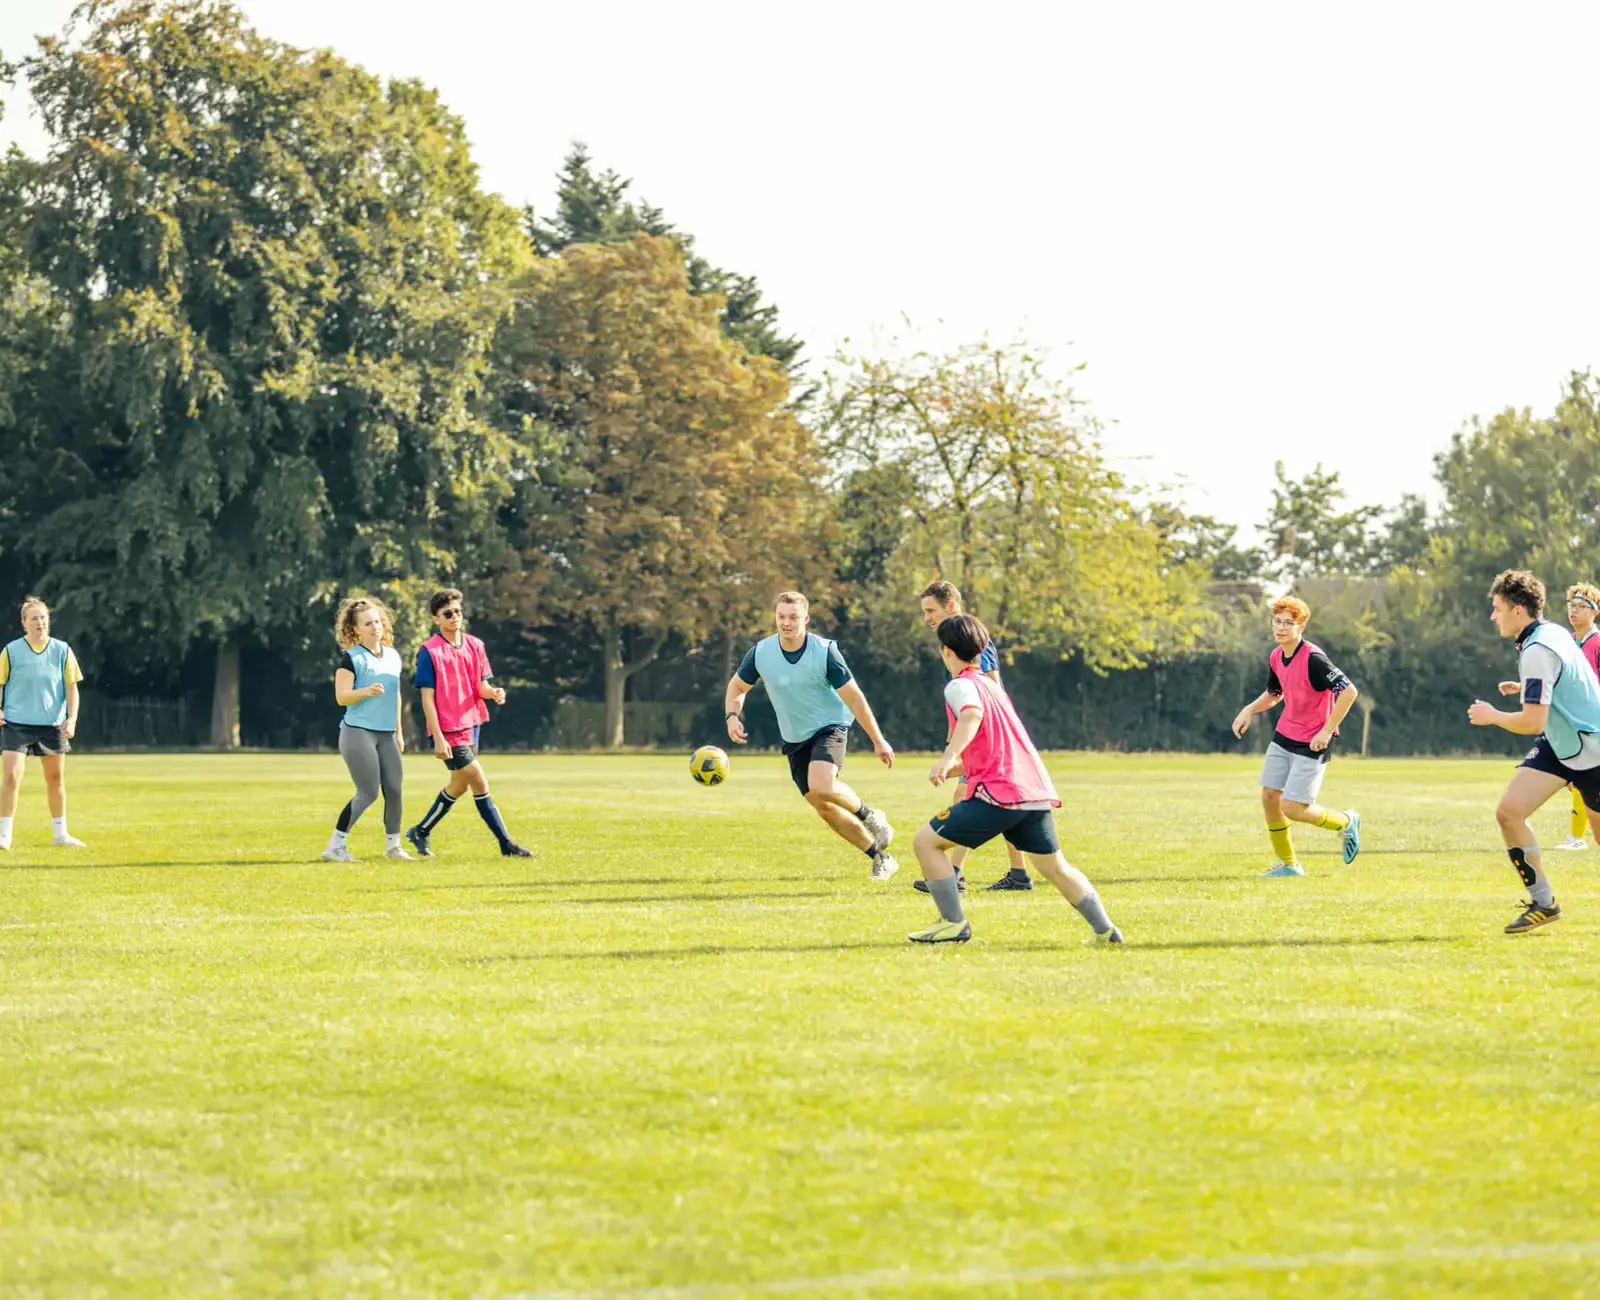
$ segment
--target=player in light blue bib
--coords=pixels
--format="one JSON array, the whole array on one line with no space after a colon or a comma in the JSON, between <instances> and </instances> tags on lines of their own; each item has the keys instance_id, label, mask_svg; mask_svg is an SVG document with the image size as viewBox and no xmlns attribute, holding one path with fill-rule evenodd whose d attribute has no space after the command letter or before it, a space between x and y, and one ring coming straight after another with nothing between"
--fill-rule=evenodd
<instances>
[{"instance_id":1,"label":"player in light blue bib","mask_svg":"<svg viewBox=\"0 0 1600 1300\"><path fill-rule=\"evenodd\" d=\"M348 847L348 834L364 811L383 793L387 859L410 860L401 839L404 742L399 713L401 660L393 642L392 615L381 602L368 597L350 597L341 603L336 618L336 636L342 651L335 673L335 700L346 709L340 727L339 747L357 789L340 813L323 860L346 862L358 861Z\"/></svg>"},{"instance_id":2,"label":"player in light blue bib","mask_svg":"<svg viewBox=\"0 0 1600 1300\"><path fill-rule=\"evenodd\" d=\"M59 847L84 847L83 843L68 832L66 818L65 758L77 727L81 671L70 645L50 636L51 615L48 605L37 596L28 596L20 610L24 634L0 649L0 751L4 752L0 774L0 850L11 849L14 823L27 756L40 757L53 829L53 844Z\"/></svg>"},{"instance_id":3,"label":"player in light blue bib","mask_svg":"<svg viewBox=\"0 0 1600 1300\"><path fill-rule=\"evenodd\" d=\"M837 775L843 766L851 721L860 721L882 763L891 768L895 757L864 695L835 644L808 632L810 603L802 593L790 591L777 596L775 615L778 634L765 638L747 653L724 692L728 736L736 744L748 743L740 709L745 696L759 682L764 682L775 713L794 785L832 831L870 857L872 880L887 880L899 867L886 850L895 832L882 813L867 806Z\"/></svg>"}]
</instances>

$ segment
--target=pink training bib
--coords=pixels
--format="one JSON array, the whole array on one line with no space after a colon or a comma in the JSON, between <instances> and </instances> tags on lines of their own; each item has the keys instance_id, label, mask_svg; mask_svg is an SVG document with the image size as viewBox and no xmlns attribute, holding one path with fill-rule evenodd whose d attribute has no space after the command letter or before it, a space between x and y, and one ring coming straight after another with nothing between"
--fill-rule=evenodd
<instances>
[{"instance_id":1,"label":"pink training bib","mask_svg":"<svg viewBox=\"0 0 1600 1300\"><path fill-rule=\"evenodd\" d=\"M454 646L441 635L436 634L423 643L432 660L435 676L434 701L441 729L447 733L468 730L489 720L486 703L479 696L480 683L492 675L485 647L478 638L466 634L460 646Z\"/></svg>"},{"instance_id":2,"label":"pink training bib","mask_svg":"<svg viewBox=\"0 0 1600 1300\"><path fill-rule=\"evenodd\" d=\"M1269 655L1269 662L1283 690L1283 711L1277 723L1277 730L1286 738L1301 742L1309 742L1322 730L1332 715L1335 697L1333 691L1320 691L1314 688L1309 679L1309 661L1313 653L1322 653L1318 647L1303 639L1292 660L1285 662L1282 648L1275 646Z\"/></svg>"},{"instance_id":3,"label":"pink training bib","mask_svg":"<svg viewBox=\"0 0 1600 1300\"><path fill-rule=\"evenodd\" d=\"M1008 697L974 666L961 672L956 679L972 681L983 702L982 720L976 735L961 756L971 792L981 792L996 804L1011 805L1044 801L1058 807L1062 804L1038 753ZM953 728L958 718L947 703L946 711Z\"/></svg>"}]
</instances>

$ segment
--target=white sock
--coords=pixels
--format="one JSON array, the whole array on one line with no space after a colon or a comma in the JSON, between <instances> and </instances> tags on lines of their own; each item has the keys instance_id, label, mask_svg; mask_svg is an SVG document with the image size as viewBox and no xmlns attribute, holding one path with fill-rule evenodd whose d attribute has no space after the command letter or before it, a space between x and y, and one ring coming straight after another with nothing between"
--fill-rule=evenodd
<instances>
[{"instance_id":1,"label":"white sock","mask_svg":"<svg viewBox=\"0 0 1600 1300\"><path fill-rule=\"evenodd\" d=\"M330 843L330 847L343 847L347 845L348 834L347 832L336 829L332 833Z\"/></svg>"},{"instance_id":2,"label":"white sock","mask_svg":"<svg viewBox=\"0 0 1600 1300\"><path fill-rule=\"evenodd\" d=\"M63 838L68 836L66 818L64 817L52 818L52 823L53 833L56 838Z\"/></svg>"},{"instance_id":3,"label":"white sock","mask_svg":"<svg viewBox=\"0 0 1600 1300\"><path fill-rule=\"evenodd\" d=\"M402 835L398 833L386 835L386 849L395 849L402 847Z\"/></svg>"},{"instance_id":4,"label":"white sock","mask_svg":"<svg viewBox=\"0 0 1600 1300\"><path fill-rule=\"evenodd\" d=\"M14 817L0 817L0 837L5 837L9 838L12 834Z\"/></svg>"}]
</instances>

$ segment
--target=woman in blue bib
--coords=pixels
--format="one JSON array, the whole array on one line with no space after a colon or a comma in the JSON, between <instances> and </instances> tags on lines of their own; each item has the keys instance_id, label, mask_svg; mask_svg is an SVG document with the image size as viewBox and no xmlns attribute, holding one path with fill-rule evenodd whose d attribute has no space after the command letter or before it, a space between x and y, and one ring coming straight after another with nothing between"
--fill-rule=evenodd
<instances>
[{"instance_id":1,"label":"woman in blue bib","mask_svg":"<svg viewBox=\"0 0 1600 1300\"><path fill-rule=\"evenodd\" d=\"M65 760L76 728L82 673L70 645L50 636L50 608L38 596L28 596L20 610L24 634L0 649L0 749L3 753L3 766L0 770L0 850L10 850L26 756L40 757L53 827L53 844L60 847L84 847L83 842L69 834L66 821Z\"/></svg>"},{"instance_id":2,"label":"woman in blue bib","mask_svg":"<svg viewBox=\"0 0 1600 1300\"><path fill-rule=\"evenodd\" d=\"M393 621L384 604L368 597L351 597L341 602L336 619L336 637L342 652L333 678L337 703L346 709L340 727L339 747L357 789L340 813L323 860L357 862L347 845L349 832L365 810L383 793L387 859L411 860L401 841L403 771L402 766L403 742L399 714L401 659L393 644Z\"/></svg>"}]
</instances>

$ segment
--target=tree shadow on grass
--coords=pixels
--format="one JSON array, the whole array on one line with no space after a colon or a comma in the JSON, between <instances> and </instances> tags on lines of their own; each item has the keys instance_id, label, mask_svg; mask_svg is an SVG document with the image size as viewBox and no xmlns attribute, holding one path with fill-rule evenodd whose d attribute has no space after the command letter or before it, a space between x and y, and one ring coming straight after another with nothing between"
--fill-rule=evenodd
<instances>
[{"instance_id":1,"label":"tree shadow on grass","mask_svg":"<svg viewBox=\"0 0 1600 1300\"><path fill-rule=\"evenodd\" d=\"M755 883L817 883L818 875L796 876L764 876L699 878L689 877L628 877L612 880L592 878L564 879L532 878L520 881L446 883L430 885L422 884L371 888L359 892L381 894L465 890L552 889L558 888L631 887L654 885L692 886L697 885L726 885L745 880Z\"/></svg>"},{"instance_id":2,"label":"tree shadow on grass","mask_svg":"<svg viewBox=\"0 0 1600 1300\"><path fill-rule=\"evenodd\" d=\"M264 859L133 862L113 862L7 863L0 866L0 872L142 870L158 869L251 867L263 866L305 867L319 864L299 858Z\"/></svg>"}]
</instances>

